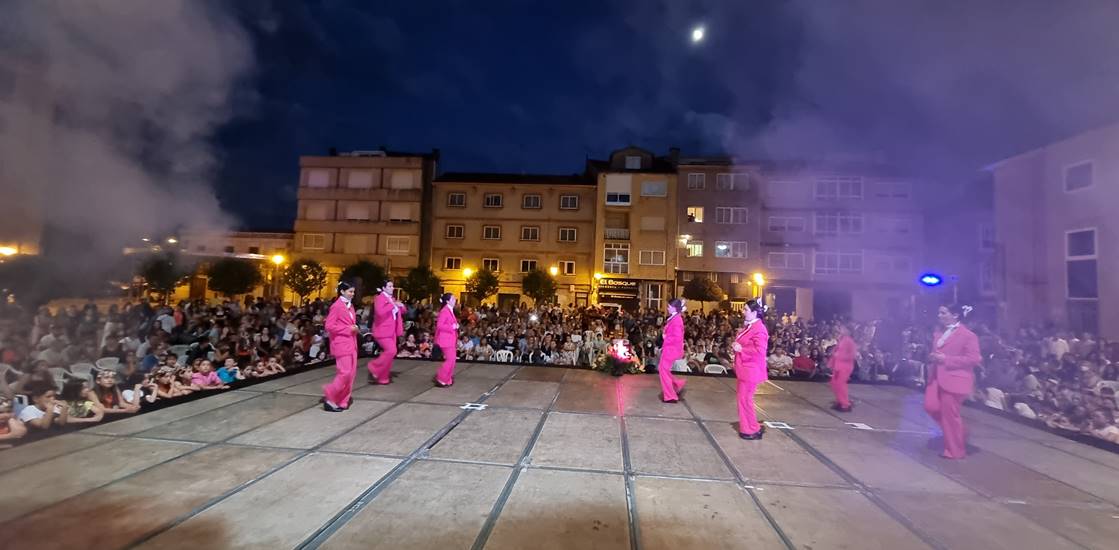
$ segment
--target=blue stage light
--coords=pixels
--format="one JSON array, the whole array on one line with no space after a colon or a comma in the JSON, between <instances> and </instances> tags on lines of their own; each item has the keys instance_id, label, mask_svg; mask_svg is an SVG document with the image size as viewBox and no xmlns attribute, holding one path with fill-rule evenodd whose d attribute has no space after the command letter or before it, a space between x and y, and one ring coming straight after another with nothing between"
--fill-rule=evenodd
<instances>
[{"instance_id":1,"label":"blue stage light","mask_svg":"<svg viewBox=\"0 0 1119 550\"><path fill-rule=\"evenodd\" d=\"M943 279L940 275L933 273L927 273L922 275L919 279L919 281L922 285L930 287L942 285Z\"/></svg>"}]
</instances>

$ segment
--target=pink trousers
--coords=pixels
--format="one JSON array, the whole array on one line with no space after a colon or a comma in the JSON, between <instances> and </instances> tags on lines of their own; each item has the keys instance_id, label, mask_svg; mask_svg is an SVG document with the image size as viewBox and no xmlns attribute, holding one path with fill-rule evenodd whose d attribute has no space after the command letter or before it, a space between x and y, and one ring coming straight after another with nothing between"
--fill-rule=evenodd
<instances>
[{"instance_id":1,"label":"pink trousers","mask_svg":"<svg viewBox=\"0 0 1119 550\"><path fill-rule=\"evenodd\" d=\"M375 337L375 340L381 349L381 354L369 362L367 366L370 373L377 381L380 384L388 384L390 381L390 376L392 363L397 353L397 346L396 337L381 338Z\"/></svg>"},{"instance_id":2,"label":"pink trousers","mask_svg":"<svg viewBox=\"0 0 1119 550\"><path fill-rule=\"evenodd\" d=\"M832 377L829 383L834 394L837 402L841 407L850 407L850 402L848 392L848 381L853 371L853 365L844 365L836 364Z\"/></svg>"},{"instance_id":3,"label":"pink trousers","mask_svg":"<svg viewBox=\"0 0 1119 550\"><path fill-rule=\"evenodd\" d=\"M739 431L744 434L751 435L757 433L761 428L757 420L755 408L754 397L755 392L760 382L745 381L740 379L737 382L737 393L738 411L740 422Z\"/></svg>"},{"instance_id":4,"label":"pink trousers","mask_svg":"<svg viewBox=\"0 0 1119 550\"><path fill-rule=\"evenodd\" d=\"M674 400L678 399L678 392L682 390L687 380L673 376L671 370L674 362L680 358L680 356L672 356L662 353L658 363L658 373L662 389L662 393L664 400Z\"/></svg>"},{"instance_id":5,"label":"pink trousers","mask_svg":"<svg viewBox=\"0 0 1119 550\"><path fill-rule=\"evenodd\" d=\"M355 352L351 354L335 358L336 374L331 383L323 387L324 397L327 402L339 407L346 407L350 401L357 364L357 356Z\"/></svg>"},{"instance_id":6,"label":"pink trousers","mask_svg":"<svg viewBox=\"0 0 1119 550\"><path fill-rule=\"evenodd\" d=\"M453 383L454 371L456 363L456 355L457 351L455 345L449 345L445 346L440 346L444 357L443 363L436 375L436 381L441 384L448 385Z\"/></svg>"},{"instance_id":7,"label":"pink trousers","mask_svg":"<svg viewBox=\"0 0 1119 550\"><path fill-rule=\"evenodd\" d=\"M940 426L944 436L944 456L948 458L957 459L966 457L966 445L967 433L961 414L961 408L966 396L945 391L934 381L927 386L926 391L924 405L927 412Z\"/></svg>"}]
</instances>

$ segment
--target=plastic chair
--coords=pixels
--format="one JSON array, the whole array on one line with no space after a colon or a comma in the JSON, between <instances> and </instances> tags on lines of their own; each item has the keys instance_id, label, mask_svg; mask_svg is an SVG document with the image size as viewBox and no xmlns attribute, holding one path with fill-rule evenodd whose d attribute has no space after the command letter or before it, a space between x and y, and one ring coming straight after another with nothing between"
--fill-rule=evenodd
<instances>
[{"instance_id":1,"label":"plastic chair","mask_svg":"<svg viewBox=\"0 0 1119 550\"><path fill-rule=\"evenodd\" d=\"M174 345L169 347L169 351L173 353L179 357L184 357L189 350L190 346L188 345Z\"/></svg>"},{"instance_id":2,"label":"plastic chair","mask_svg":"<svg viewBox=\"0 0 1119 550\"><path fill-rule=\"evenodd\" d=\"M78 363L70 366L69 370L72 377L80 376L88 379L92 379L92 372L97 368L94 364L88 363Z\"/></svg>"},{"instance_id":3,"label":"plastic chair","mask_svg":"<svg viewBox=\"0 0 1119 550\"><path fill-rule=\"evenodd\" d=\"M94 363L97 369L102 370L116 370L116 366L120 364L120 359L116 357L102 357L104 358L97 359Z\"/></svg>"},{"instance_id":4,"label":"plastic chair","mask_svg":"<svg viewBox=\"0 0 1119 550\"><path fill-rule=\"evenodd\" d=\"M727 374L727 369L722 365L713 364L709 364L704 367L704 373L711 374Z\"/></svg>"},{"instance_id":5,"label":"plastic chair","mask_svg":"<svg viewBox=\"0 0 1119 550\"><path fill-rule=\"evenodd\" d=\"M512 351L506 350L498 350L495 354L495 358L496 362L501 363L511 363L513 359L513 355Z\"/></svg>"}]
</instances>

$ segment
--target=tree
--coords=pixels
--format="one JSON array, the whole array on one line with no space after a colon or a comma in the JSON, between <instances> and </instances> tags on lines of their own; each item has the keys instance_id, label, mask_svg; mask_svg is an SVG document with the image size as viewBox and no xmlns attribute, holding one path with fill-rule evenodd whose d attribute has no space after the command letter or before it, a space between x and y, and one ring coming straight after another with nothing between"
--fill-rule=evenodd
<instances>
[{"instance_id":1,"label":"tree","mask_svg":"<svg viewBox=\"0 0 1119 550\"><path fill-rule=\"evenodd\" d=\"M262 276L257 265L250 261L237 258L223 258L214 263L207 272L209 279L208 285L210 289L230 297L235 295L247 293L262 282Z\"/></svg>"},{"instance_id":2,"label":"tree","mask_svg":"<svg viewBox=\"0 0 1119 550\"><path fill-rule=\"evenodd\" d=\"M163 301L167 300L168 296L180 285L185 283L190 274L180 266L178 257L173 254L161 254L150 257L139 266L137 273L144 281L146 289L159 295Z\"/></svg>"},{"instance_id":3,"label":"tree","mask_svg":"<svg viewBox=\"0 0 1119 550\"><path fill-rule=\"evenodd\" d=\"M525 295L534 299L534 305L550 302L555 299L557 290L557 284L554 278L542 270L536 269L525 275L522 281L522 289Z\"/></svg>"},{"instance_id":4,"label":"tree","mask_svg":"<svg viewBox=\"0 0 1119 550\"><path fill-rule=\"evenodd\" d=\"M327 275L326 271L319 262L309 259L299 259L287 268L284 274L284 284L299 296L301 304L306 297L321 290L325 286Z\"/></svg>"},{"instance_id":5,"label":"tree","mask_svg":"<svg viewBox=\"0 0 1119 550\"><path fill-rule=\"evenodd\" d=\"M482 269L469 278L466 283L466 289L467 293L481 302L494 295L499 291L499 280L497 276L493 271L486 269Z\"/></svg>"},{"instance_id":6,"label":"tree","mask_svg":"<svg viewBox=\"0 0 1119 550\"><path fill-rule=\"evenodd\" d=\"M401 280L400 285L410 298L421 300L426 299L430 299L439 293L441 288L442 282L428 266L418 266L410 270L405 278Z\"/></svg>"},{"instance_id":7,"label":"tree","mask_svg":"<svg viewBox=\"0 0 1119 550\"><path fill-rule=\"evenodd\" d=\"M705 302L712 301L718 302L724 299L725 294L721 287L716 283L705 277L695 277L685 285L683 292L683 297L689 300L700 301L702 310Z\"/></svg>"},{"instance_id":8,"label":"tree","mask_svg":"<svg viewBox=\"0 0 1119 550\"><path fill-rule=\"evenodd\" d=\"M359 304L366 289L371 289L383 283L387 278L387 272L382 266L366 260L361 260L345 268L342 272L340 278L344 281L348 282L354 285L356 289L356 298Z\"/></svg>"}]
</instances>

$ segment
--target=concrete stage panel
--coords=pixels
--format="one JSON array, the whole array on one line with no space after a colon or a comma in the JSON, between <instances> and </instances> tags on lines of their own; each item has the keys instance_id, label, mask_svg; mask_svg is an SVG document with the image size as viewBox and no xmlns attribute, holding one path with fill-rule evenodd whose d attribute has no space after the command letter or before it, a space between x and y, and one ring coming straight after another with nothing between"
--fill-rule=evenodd
<instances>
[{"instance_id":1,"label":"concrete stage panel","mask_svg":"<svg viewBox=\"0 0 1119 550\"><path fill-rule=\"evenodd\" d=\"M636 473L697 477L712 479L733 479L732 475L695 421L687 420L659 419L629 417L626 422L632 467Z\"/></svg>"},{"instance_id":2,"label":"concrete stage panel","mask_svg":"<svg viewBox=\"0 0 1119 550\"><path fill-rule=\"evenodd\" d=\"M684 399L693 412L703 420L733 422L738 422L737 401L736 393L720 392L705 390L696 389L688 389Z\"/></svg>"},{"instance_id":3,"label":"concrete stage panel","mask_svg":"<svg viewBox=\"0 0 1119 550\"><path fill-rule=\"evenodd\" d=\"M529 440L541 419L542 411L499 409L488 409L471 412L463 422L431 449L429 455L434 458L444 458L513 465L519 460Z\"/></svg>"},{"instance_id":4,"label":"concrete stage panel","mask_svg":"<svg viewBox=\"0 0 1119 550\"><path fill-rule=\"evenodd\" d=\"M406 401L433 388L433 384L429 378L419 377L406 377L402 376L393 379L390 385L372 385L367 383L364 378L360 378L356 381L352 395L354 399L371 399L387 401Z\"/></svg>"},{"instance_id":5,"label":"concrete stage panel","mask_svg":"<svg viewBox=\"0 0 1119 550\"><path fill-rule=\"evenodd\" d=\"M828 413L813 407L798 398L782 395L757 395L754 402L760 413L759 419L764 420L784 422L796 426L839 427L845 427L844 421Z\"/></svg>"},{"instance_id":6,"label":"concrete stage panel","mask_svg":"<svg viewBox=\"0 0 1119 550\"><path fill-rule=\"evenodd\" d=\"M527 367L523 367L512 377L516 380L551 382L561 382L569 371L568 369L553 367L544 367L531 366Z\"/></svg>"},{"instance_id":7,"label":"concrete stage panel","mask_svg":"<svg viewBox=\"0 0 1119 550\"><path fill-rule=\"evenodd\" d=\"M163 549L235 548L242 549L258 549L293 548L399 463L392 459L323 453L306 456L149 541L140 548ZM219 543L197 540L190 534L201 532L198 524L225 525L224 533Z\"/></svg>"},{"instance_id":8,"label":"concrete stage panel","mask_svg":"<svg viewBox=\"0 0 1119 550\"><path fill-rule=\"evenodd\" d=\"M1101 498L1113 505L1119 505L1119 471L1079 457L1070 457L1068 453L1042 445L1034 441L1003 439L977 439L973 442L983 449Z\"/></svg>"},{"instance_id":9,"label":"concrete stage panel","mask_svg":"<svg viewBox=\"0 0 1119 550\"><path fill-rule=\"evenodd\" d=\"M540 436L531 452L531 461L532 465L596 470L623 471L620 423L618 417L553 412L549 414Z\"/></svg>"},{"instance_id":10,"label":"concrete stage panel","mask_svg":"<svg viewBox=\"0 0 1119 550\"><path fill-rule=\"evenodd\" d=\"M420 549L443 550L470 549L511 473L510 467L421 461L410 467L323 545L324 549Z\"/></svg>"},{"instance_id":11,"label":"concrete stage panel","mask_svg":"<svg viewBox=\"0 0 1119 550\"><path fill-rule=\"evenodd\" d=\"M597 384L607 382L613 383L618 379L600 371L584 369L566 369L566 375L563 379L564 384Z\"/></svg>"},{"instance_id":12,"label":"concrete stage panel","mask_svg":"<svg viewBox=\"0 0 1119 550\"><path fill-rule=\"evenodd\" d=\"M327 445L324 449L348 452L407 456L463 411L453 406L405 403L369 421Z\"/></svg>"},{"instance_id":13,"label":"concrete stage panel","mask_svg":"<svg viewBox=\"0 0 1119 550\"><path fill-rule=\"evenodd\" d=\"M153 437L202 442L218 442L280 419L317 404L319 400L313 397L271 393L261 395L226 407L210 411L201 415L169 423L137 434L142 437Z\"/></svg>"},{"instance_id":14,"label":"concrete stage panel","mask_svg":"<svg viewBox=\"0 0 1119 550\"><path fill-rule=\"evenodd\" d=\"M745 490L732 483L638 477L635 482L635 497L639 518L641 545L645 550L673 550L687 548L725 548L780 549L785 546Z\"/></svg>"},{"instance_id":15,"label":"concrete stage panel","mask_svg":"<svg viewBox=\"0 0 1119 550\"><path fill-rule=\"evenodd\" d=\"M441 367L441 362L434 362L426 361L415 365L400 373L400 378L409 378L424 379L430 381ZM459 377L464 375L477 365L470 364L457 364L455 372L456 381ZM368 370L364 369L364 375L358 377L363 381L368 374ZM396 375L397 368L394 363L393 371Z\"/></svg>"},{"instance_id":16,"label":"concrete stage panel","mask_svg":"<svg viewBox=\"0 0 1119 550\"><path fill-rule=\"evenodd\" d=\"M245 388L245 391L264 393L275 391L295 386L313 381L328 379L334 375L335 371L333 365L322 367L317 367L305 372L296 373L271 380L265 381Z\"/></svg>"},{"instance_id":17,"label":"concrete stage panel","mask_svg":"<svg viewBox=\"0 0 1119 550\"><path fill-rule=\"evenodd\" d=\"M39 463L52 458L116 441L112 438L100 437L79 432L65 434L12 448L0 451L0 474L29 464Z\"/></svg>"},{"instance_id":18,"label":"concrete stage panel","mask_svg":"<svg viewBox=\"0 0 1119 550\"><path fill-rule=\"evenodd\" d=\"M628 416L644 416L674 418L692 418L692 415L684 404L680 402L674 403L665 403L661 401L662 396L659 385L651 387L643 387L623 382L619 384L620 397L624 414Z\"/></svg>"},{"instance_id":19,"label":"concrete stage panel","mask_svg":"<svg viewBox=\"0 0 1119 550\"><path fill-rule=\"evenodd\" d=\"M487 399L486 403L491 406L526 407L524 408L547 409L555 399L560 387L559 382L550 382L519 380L514 379L504 383L493 396Z\"/></svg>"},{"instance_id":20,"label":"concrete stage panel","mask_svg":"<svg viewBox=\"0 0 1119 550\"><path fill-rule=\"evenodd\" d=\"M785 486L766 486L759 494L762 503L797 548L827 549L844 548L864 550L895 550L926 549L930 548L915 535L893 519L860 493L851 490L812 488Z\"/></svg>"},{"instance_id":21,"label":"concrete stage panel","mask_svg":"<svg viewBox=\"0 0 1119 550\"><path fill-rule=\"evenodd\" d=\"M355 400L350 408L342 413L333 413L325 411L320 407L313 407L261 427L230 440L231 443L239 444L291 448L310 449L368 420L375 415L391 407L392 403L368 400Z\"/></svg>"},{"instance_id":22,"label":"concrete stage panel","mask_svg":"<svg viewBox=\"0 0 1119 550\"><path fill-rule=\"evenodd\" d=\"M630 548L625 484L622 476L596 473L540 470L529 469L519 477L486 545L487 550L519 550L529 548L544 550L621 550Z\"/></svg>"},{"instance_id":23,"label":"concrete stage panel","mask_svg":"<svg viewBox=\"0 0 1119 550\"><path fill-rule=\"evenodd\" d=\"M906 495L886 493L880 495L889 506L903 515L919 529L927 533L947 548L1032 548L1052 550L1072 550L1080 547L1067 539L1013 512L1003 505L978 497L959 497L931 500L922 495Z\"/></svg>"},{"instance_id":24,"label":"concrete stage panel","mask_svg":"<svg viewBox=\"0 0 1119 550\"><path fill-rule=\"evenodd\" d=\"M180 456L198 448L198 444L144 440L122 440L35 463L0 475L0 523L15 518Z\"/></svg>"},{"instance_id":25,"label":"concrete stage panel","mask_svg":"<svg viewBox=\"0 0 1119 550\"><path fill-rule=\"evenodd\" d=\"M810 454L779 430L767 430L762 440L752 441L740 439L736 428L728 423L718 422L705 422L720 447L743 478L752 482L761 482L765 481L804 484L846 486L849 484L831 469Z\"/></svg>"},{"instance_id":26,"label":"concrete stage panel","mask_svg":"<svg viewBox=\"0 0 1119 550\"><path fill-rule=\"evenodd\" d=\"M460 373L456 364L456 379L460 374L464 377L473 379L504 380L521 368L519 365L495 364L477 364L469 366L471 367Z\"/></svg>"},{"instance_id":27,"label":"concrete stage panel","mask_svg":"<svg viewBox=\"0 0 1119 550\"><path fill-rule=\"evenodd\" d=\"M205 449L186 457L181 457L128 478L46 508L22 519L10 529L5 529L0 548L8 548L11 541L36 540L35 548L44 549L111 549L127 547L169 526L173 521L214 498L243 484L294 457L294 453L287 451L216 446ZM175 496L152 503L149 498L153 493Z\"/></svg>"},{"instance_id":28,"label":"concrete stage panel","mask_svg":"<svg viewBox=\"0 0 1119 550\"><path fill-rule=\"evenodd\" d=\"M193 401L147 413L130 416L106 424L96 425L84 431L95 434L116 435L130 435L145 431L171 422L187 418L258 396L258 394L244 391L231 391L212 395Z\"/></svg>"},{"instance_id":29,"label":"concrete stage panel","mask_svg":"<svg viewBox=\"0 0 1119 550\"><path fill-rule=\"evenodd\" d=\"M482 395L490 391L498 382L493 380L483 379L470 379L458 377L452 386L440 388L433 386L428 390L412 398L411 401L416 402L456 405L479 402Z\"/></svg>"},{"instance_id":30,"label":"concrete stage panel","mask_svg":"<svg viewBox=\"0 0 1119 550\"><path fill-rule=\"evenodd\" d=\"M587 380L570 383L566 381L561 385L559 396L554 409L566 412L582 412L615 415L619 413L618 396L616 381L600 378L594 382ZM575 373L584 371L572 371Z\"/></svg>"},{"instance_id":31,"label":"concrete stage panel","mask_svg":"<svg viewBox=\"0 0 1119 550\"><path fill-rule=\"evenodd\" d=\"M1098 550L1109 550L1114 549L1119 538L1119 509L1113 508L1100 509L1032 503L1008 503L1007 508L1054 532L1059 534L1087 548Z\"/></svg>"}]
</instances>

